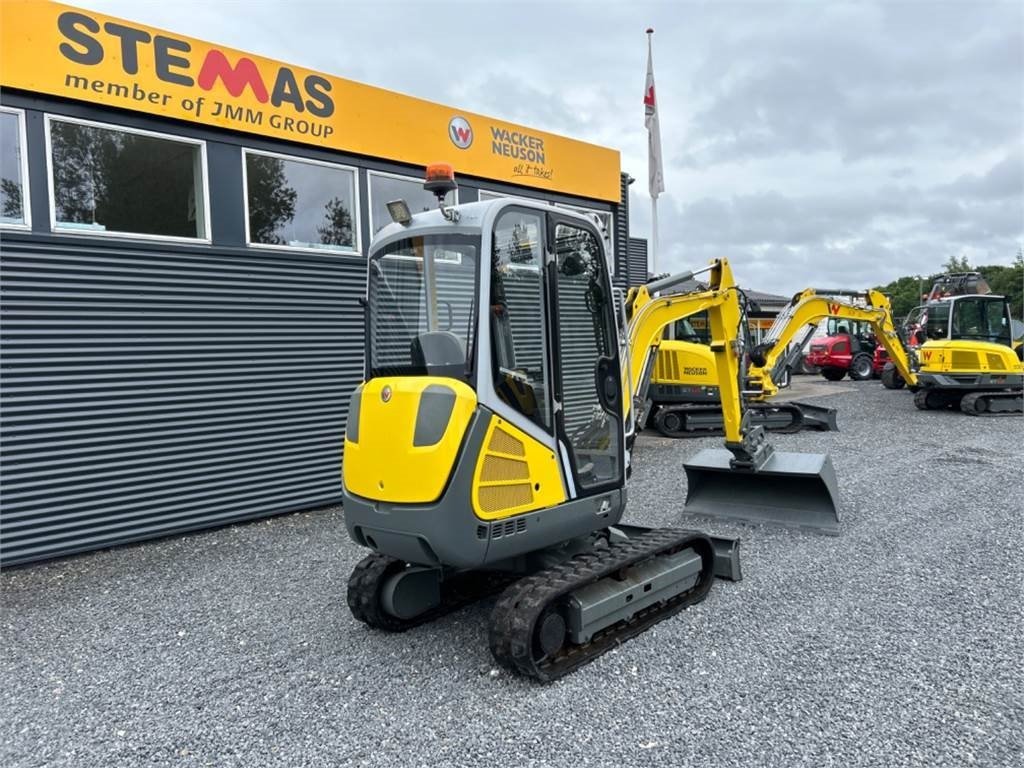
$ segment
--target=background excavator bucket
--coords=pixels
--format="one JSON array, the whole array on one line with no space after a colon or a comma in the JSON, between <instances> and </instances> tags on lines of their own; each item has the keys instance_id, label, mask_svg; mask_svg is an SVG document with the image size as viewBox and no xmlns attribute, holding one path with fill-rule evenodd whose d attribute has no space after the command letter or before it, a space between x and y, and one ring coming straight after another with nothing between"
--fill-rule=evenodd
<instances>
[{"instance_id":1,"label":"background excavator bucket","mask_svg":"<svg viewBox=\"0 0 1024 768\"><path fill-rule=\"evenodd\" d=\"M834 469L829 456L821 454L775 452L758 470L731 467L732 452L722 449L704 449L684 465L687 477L688 489L684 513L810 530L831 535L839 535L837 503L838 491Z\"/></svg>"}]
</instances>

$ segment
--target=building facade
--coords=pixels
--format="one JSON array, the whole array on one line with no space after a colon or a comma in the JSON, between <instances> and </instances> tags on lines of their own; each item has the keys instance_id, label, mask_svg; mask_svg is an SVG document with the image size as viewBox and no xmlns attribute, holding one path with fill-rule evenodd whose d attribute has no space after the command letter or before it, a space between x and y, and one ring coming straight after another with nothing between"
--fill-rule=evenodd
<instances>
[{"instance_id":1,"label":"building facade","mask_svg":"<svg viewBox=\"0 0 1024 768\"><path fill-rule=\"evenodd\" d=\"M617 284L642 281L630 272L627 185L617 152L60 4L7 2L2 5L0 76L0 274L3 284L0 385L3 404L3 510L0 563L8 565L338 502L341 448L350 393L362 378L365 253L375 231L390 221L384 203L403 197L414 211L437 204L420 183L424 163L452 162L459 180L457 203L504 195L538 199L592 214L607 237Z\"/></svg>"}]
</instances>

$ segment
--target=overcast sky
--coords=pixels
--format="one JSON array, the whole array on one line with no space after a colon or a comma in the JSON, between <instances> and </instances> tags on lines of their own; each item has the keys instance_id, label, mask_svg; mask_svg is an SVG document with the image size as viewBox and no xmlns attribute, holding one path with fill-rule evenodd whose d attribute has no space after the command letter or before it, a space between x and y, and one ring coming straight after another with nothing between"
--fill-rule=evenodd
<instances>
[{"instance_id":1,"label":"overcast sky","mask_svg":"<svg viewBox=\"0 0 1024 768\"><path fill-rule=\"evenodd\" d=\"M966 254L973 264L1010 263L1024 237L1024 2L741 2L468 1L377 2L78 0L75 4L348 78L619 149L624 170L636 177L631 200L631 235L648 236L650 225L642 96L646 59L645 27L655 27L654 58L663 142L666 192L659 200L660 270L681 270L723 254L732 260L741 283L752 288L788 294L808 285L863 288L906 274L934 272L949 254Z\"/></svg>"}]
</instances>

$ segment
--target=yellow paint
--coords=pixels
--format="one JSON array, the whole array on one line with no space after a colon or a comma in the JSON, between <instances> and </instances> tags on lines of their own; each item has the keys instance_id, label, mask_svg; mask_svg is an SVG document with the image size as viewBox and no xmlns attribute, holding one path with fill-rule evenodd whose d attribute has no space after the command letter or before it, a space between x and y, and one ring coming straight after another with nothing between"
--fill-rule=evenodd
<instances>
[{"instance_id":1,"label":"yellow paint","mask_svg":"<svg viewBox=\"0 0 1024 768\"><path fill-rule=\"evenodd\" d=\"M0 82L3 86L121 108L416 165L446 160L458 173L618 203L620 196L620 158L616 151L301 68L90 11L54 3L5 0L0 5ZM223 67L253 75L239 80L231 93ZM245 13L244 4L225 6L229 14Z\"/></svg>"},{"instance_id":2,"label":"yellow paint","mask_svg":"<svg viewBox=\"0 0 1024 768\"><path fill-rule=\"evenodd\" d=\"M651 380L653 384L716 387L718 382L716 373L713 353L706 345L676 340L665 340L660 343Z\"/></svg>"},{"instance_id":3,"label":"yellow paint","mask_svg":"<svg viewBox=\"0 0 1024 768\"><path fill-rule=\"evenodd\" d=\"M1010 374L1019 375L1024 374L1024 365L1011 347L977 340L929 340L917 350L919 372L927 374L970 373Z\"/></svg>"},{"instance_id":4,"label":"yellow paint","mask_svg":"<svg viewBox=\"0 0 1024 768\"><path fill-rule=\"evenodd\" d=\"M741 311L736 283L727 260L717 259L711 262L707 290L690 293L652 297L645 286L639 286L632 295L630 323L628 332L629 344L631 384L628 391L637 392L645 371L645 363L652 347L656 349L661 345L664 330L669 324L702 312L707 312L710 341L709 349L714 360L714 374L719 391L727 442L736 443L741 441L742 400L739 385L740 361L736 353L736 332L741 320ZM627 391L624 381L623 391Z\"/></svg>"},{"instance_id":5,"label":"yellow paint","mask_svg":"<svg viewBox=\"0 0 1024 768\"><path fill-rule=\"evenodd\" d=\"M789 318L765 356L766 360L763 368L753 364L748 368L747 375L751 388L761 392L755 399L764 399L778 394L778 389L770 376L780 356L785 354L790 342L809 325L817 324L822 318L831 317L868 323L880 344L884 347L890 359L904 380L913 386L917 380L910 368L910 361L899 338L892 320L890 302L886 296L875 290L867 290L863 296L866 306L861 306L827 296L818 295L816 289L808 288L795 296L786 310Z\"/></svg>"},{"instance_id":6,"label":"yellow paint","mask_svg":"<svg viewBox=\"0 0 1024 768\"><path fill-rule=\"evenodd\" d=\"M361 395L357 443L346 438L343 471L344 486L352 493L363 498L394 503L424 503L436 501L440 497L454 466L463 438L477 404L476 394L468 385L455 379L425 376L376 378L364 384ZM413 440L421 393L430 385L441 385L455 391L456 399L446 430L438 443L431 446L413 446ZM385 395L386 387L391 395Z\"/></svg>"},{"instance_id":7,"label":"yellow paint","mask_svg":"<svg viewBox=\"0 0 1024 768\"><path fill-rule=\"evenodd\" d=\"M567 499L562 480L559 462L553 452L504 419L492 416L475 469L473 484L473 509L477 517L486 520L496 520L557 505Z\"/></svg>"}]
</instances>

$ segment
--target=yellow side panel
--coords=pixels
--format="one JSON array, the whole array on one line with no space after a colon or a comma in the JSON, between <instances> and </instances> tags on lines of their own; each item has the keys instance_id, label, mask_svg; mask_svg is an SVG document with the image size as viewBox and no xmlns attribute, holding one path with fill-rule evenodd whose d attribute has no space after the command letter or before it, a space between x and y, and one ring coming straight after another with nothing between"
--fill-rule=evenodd
<instances>
[{"instance_id":1,"label":"yellow side panel","mask_svg":"<svg viewBox=\"0 0 1024 768\"><path fill-rule=\"evenodd\" d=\"M701 386L714 387L718 385L713 354L707 346L678 340L664 340L660 344L652 377L652 383L667 385Z\"/></svg>"},{"instance_id":2,"label":"yellow side panel","mask_svg":"<svg viewBox=\"0 0 1024 768\"><path fill-rule=\"evenodd\" d=\"M363 385L358 414L358 441L352 442L346 434L343 468L344 483L349 492L368 499L396 503L425 503L439 499L450 475L463 438L477 405L476 393L465 383L450 378L418 376L373 379ZM455 402L445 430L439 441L431 445L415 446L414 439L421 394L432 385L447 388L455 393Z\"/></svg>"},{"instance_id":3,"label":"yellow side panel","mask_svg":"<svg viewBox=\"0 0 1024 768\"><path fill-rule=\"evenodd\" d=\"M1022 366L1012 348L1003 345L981 341L959 340L927 341L917 352L921 373L995 373L1010 372L1019 373Z\"/></svg>"},{"instance_id":4,"label":"yellow side panel","mask_svg":"<svg viewBox=\"0 0 1024 768\"><path fill-rule=\"evenodd\" d=\"M500 417L491 417L481 453L477 460L473 485L473 509L477 517L486 520L495 520L557 505L567 499L562 480L560 466L555 454L530 436Z\"/></svg>"}]
</instances>

